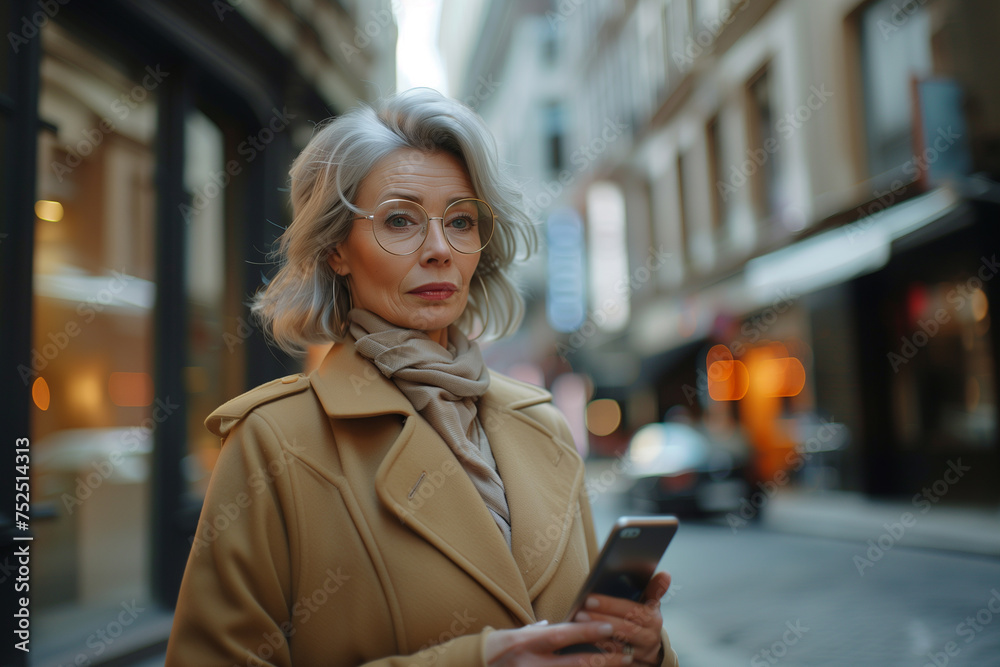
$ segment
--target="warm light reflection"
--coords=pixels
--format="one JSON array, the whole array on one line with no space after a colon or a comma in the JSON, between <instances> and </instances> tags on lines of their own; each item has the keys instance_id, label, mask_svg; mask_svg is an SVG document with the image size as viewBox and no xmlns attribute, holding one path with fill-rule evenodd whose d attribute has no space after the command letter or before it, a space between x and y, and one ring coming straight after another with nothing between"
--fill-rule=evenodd
<instances>
[{"instance_id":1,"label":"warm light reflection","mask_svg":"<svg viewBox=\"0 0 1000 667\"><path fill-rule=\"evenodd\" d=\"M81 372L71 375L67 385L67 396L74 409L80 413L94 414L102 409L102 391L100 377L96 372Z\"/></svg>"},{"instance_id":2,"label":"warm light reflection","mask_svg":"<svg viewBox=\"0 0 1000 667\"><path fill-rule=\"evenodd\" d=\"M986 318L988 311L988 300L985 292L981 289L976 289L971 296L972 313L975 321L979 322Z\"/></svg>"},{"instance_id":3,"label":"warm light reflection","mask_svg":"<svg viewBox=\"0 0 1000 667\"><path fill-rule=\"evenodd\" d=\"M709 380L717 382L724 382L728 380L732 372L733 362L733 357L728 347L721 344L712 347L709 351L706 358L706 364ZM726 363L717 363L715 362L728 362Z\"/></svg>"},{"instance_id":4,"label":"warm light reflection","mask_svg":"<svg viewBox=\"0 0 1000 667\"><path fill-rule=\"evenodd\" d=\"M121 372L115 372L110 375L108 382L108 392L113 404L120 407L137 407L148 406L153 403L153 384L151 376L147 373Z\"/></svg>"},{"instance_id":5,"label":"warm light reflection","mask_svg":"<svg viewBox=\"0 0 1000 667\"><path fill-rule=\"evenodd\" d=\"M734 401L742 399L747 393L750 377L746 365L740 360L720 360L713 363L708 370L708 386L709 396L715 401Z\"/></svg>"},{"instance_id":6,"label":"warm light reflection","mask_svg":"<svg viewBox=\"0 0 1000 667\"><path fill-rule=\"evenodd\" d=\"M32 385L32 398L36 406L43 411L47 410L50 404L50 391L47 383L43 377L38 376Z\"/></svg>"},{"instance_id":7,"label":"warm light reflection","mask_svg":"<svg viewBox=\"0 0 1000 667\"><path fill-rule=\"evenodd\" d=\"M778 358L761 360L755 368L754 381L759 383L760 390L763 395L773 397L789 397L798 395L805 386L805 370L800 360L793 357Z\"/></svg>"},{"instance_id":8,"label":"warm light reflection","mask_svg":"<svg viewBox=\"0 0 1000 667\"><path fill-rule=\"evenodd\" d=\"M966 408L968 412L974 412L979 406L981 395L980 385L977 378L973 377L968 377L966 384L966 389L965 393L966 403Z\"/></svg>"},{"instance_id":9,"label":"warm light reflection","mask_svg":"<svg viewBox=\"0 0 1000 667\"><path fill-rule=\"evenodd\" d=\"M597 436L605 436L614 432L620 426L622 414L620 407L614 399L598 399L589 403L586 410L586 426L591 433Z\"/></svg>"},{"instance_id":10,"label":"warm light reflection","mask_svg":"<svg viewBox=\"0 0 1000 667\"><path fill-rule=\"evenodd\" d=\"M64 211L62 204L56 201L46 200L38 200L34 206L35 214L39 219L54 222L58 222L63 219Z\"/></svg>"}]
</instances>

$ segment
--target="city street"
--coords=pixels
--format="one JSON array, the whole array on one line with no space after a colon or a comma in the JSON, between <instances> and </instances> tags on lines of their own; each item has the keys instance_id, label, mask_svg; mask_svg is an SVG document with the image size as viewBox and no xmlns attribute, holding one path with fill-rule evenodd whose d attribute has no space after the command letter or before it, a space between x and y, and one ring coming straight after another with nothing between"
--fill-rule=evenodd
<instances>
[{"instance_id":1,"label":"city street","mask_svg":"<svg viewBox=\"0 0 1000 667\"><path fill-rule=\"evenodd\" d=\"M684 521L660 566L672 574L673 584L663 608L665 622L683 667L724 667L739 665L858 665L887 666L1000 665L1000 561L984 557L895 546L860 574L854 556L865 558L869 545L859 542L776 533L752 523L734 532L724 521ZM604 539L616 517L627 512L620 496L612 489L593 495L599 541Z\"/></svg>"}]
</instances>

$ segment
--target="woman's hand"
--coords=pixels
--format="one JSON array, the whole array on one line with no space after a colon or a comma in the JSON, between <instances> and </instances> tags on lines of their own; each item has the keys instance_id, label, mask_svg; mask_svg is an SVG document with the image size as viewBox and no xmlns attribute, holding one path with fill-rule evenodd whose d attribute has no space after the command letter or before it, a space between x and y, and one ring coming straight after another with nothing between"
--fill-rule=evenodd
<instances>
[{"instance_id":1,"label":"woman's hand","mask_svg":"<svg viewBox=\"0 0 1000 667\"><path fill-rule=\"evenodd\" d=\"M649 665L660 665L662 618L660 610L660 600L667 591L671 582L669 574L661 571L653 577L643 595L644 602L634 602L630 600L594 594L587 598L583 610L574 617L574 621L582 623L601 622L610 623L614 628L611 639L597 644L605 653L633 653L636 664Z\"/></svg>"},{"instance_id":2,"label":"woman's hand","mask_svg":"<svg viewBox=\"0 0 1000 667\"><path fill-rule=\"evenodd\" d=\"M614 627L612 623L602 622L592 622L580 623L575 622L550 625L536 624L513 630L499 630L491 633L485 640L486 663L491 667L536 666L555 667L586 666L600 664L608 667L633 664L633 657L620 652L607 654L582 653L559 655L554 651L576 644L613 644ZM599 662L591 662L598 657L603 659Z\"/></svg>"}]
</instances>

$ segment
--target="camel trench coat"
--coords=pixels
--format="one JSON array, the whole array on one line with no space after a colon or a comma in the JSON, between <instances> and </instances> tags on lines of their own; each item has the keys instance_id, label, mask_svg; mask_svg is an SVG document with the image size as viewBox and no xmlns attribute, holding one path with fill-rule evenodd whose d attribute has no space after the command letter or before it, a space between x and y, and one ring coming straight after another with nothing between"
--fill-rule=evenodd
<instances>
[{"instance_id":1,"label":"camel trench coat","mask_svg":"<svg viewBox=\"0 0 1000 667\"><path fill-rule=\"evenodd\" d=\"M166 662L169 667L236 666L355 666L484 665L484 638L494 629L515 628L541 620L562 621L596 557L597 547L582 465L565 422L544 390L492 373L490 389L479 401L479 412L505 486L512 520L512 550L507 545L483 501L450 449L401 392L349 344L337 344L312 376L293 375L258 387L220 407L205 422L224 442L207 494L180 591ZM664 631L665 665L677 664Z\"/></svg>"}]
</instances>

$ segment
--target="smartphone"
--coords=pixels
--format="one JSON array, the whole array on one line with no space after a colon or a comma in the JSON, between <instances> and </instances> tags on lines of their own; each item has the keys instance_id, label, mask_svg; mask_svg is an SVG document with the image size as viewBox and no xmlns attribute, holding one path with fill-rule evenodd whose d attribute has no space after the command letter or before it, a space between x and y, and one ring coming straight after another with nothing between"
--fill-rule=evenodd
<instances>
[{"instance_id":1,"label":"smartphone","mask_svg":"<svg viewBox=\"0 0 1000 667\"><path fill-rule=\"evenodd\" d=\"M641 602L643 594L667 548L677 531L680 524L675 516L620 517L614 525L589 576L582 587L565 620L569 622L581 609L588 596L595 593ZM595 646L579 644L563 648L557 653L593 652L597 650Z\"/></svg>"}]
</instances>

